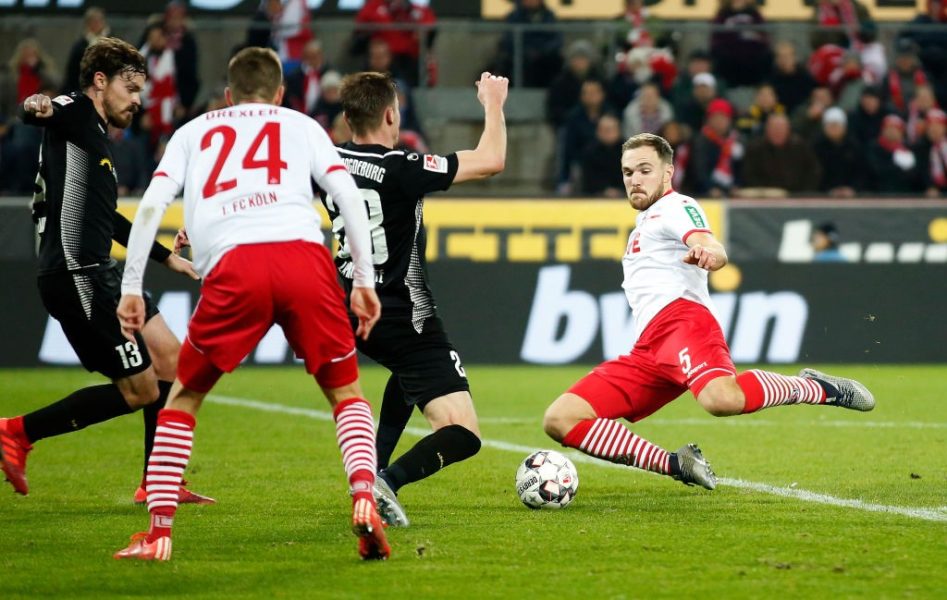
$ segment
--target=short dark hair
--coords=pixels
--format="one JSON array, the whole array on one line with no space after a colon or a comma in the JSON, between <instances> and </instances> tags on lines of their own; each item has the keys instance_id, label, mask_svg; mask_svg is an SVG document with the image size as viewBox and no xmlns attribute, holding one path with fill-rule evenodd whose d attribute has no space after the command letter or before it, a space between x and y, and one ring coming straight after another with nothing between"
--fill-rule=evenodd
<instances>
[{"instance_id":1,"label":"short dark hair","mask_svg":"<svg viewBox=\"0 0 947 600\"><path fill-rule=\"evenodd\" d=\"M234 101L238 102L250 99L258 99L268 101L274 98L283 80L282 66L279 57L273 49L258 47L249 47L241 50L231 59L228 65L228 84Z\"/></svg>"},{"instance_id":2,"label":"short dark hair","mask_svg":"<svg viewBox=\"0 0 947 600\"><path fill-rule=\"evenodd\" d=\"M349 75L343 79L340 93L342 109L352 131L357 135L364 135L380 126L386 109L394 106L397 98L397 91L395 83L390 75L376 72L362 72Z\"/></svg>"},{"instance_id":3,"label":"short dark hair","mask_svg":"<svg viewBox=\"0 0 947 600\"><path fill-rule=\"evenodd\" d=\"M632 149L644 146L652 147L656 152L661 161L665 164L672 164L674 151L668 141L663 137L649 133L641 133L627 139L622 146L622 153Z\"/></svg>"},{"instance_id":4,"label":"short dark hair","mask_svg":"<svg viewBox=\"0 0 947 600\"><path fill-rule=\"evenodd\" d=\"M80 89L85 89L92 85L95 73L102 72L109 80L118 75L123 76L127 75L146 74L146 65L145 60L138 50L126 41L113 37L106 37L100 39L86 49L80 61L80 72L79 81Z\"/></svg>"}]
</instances>

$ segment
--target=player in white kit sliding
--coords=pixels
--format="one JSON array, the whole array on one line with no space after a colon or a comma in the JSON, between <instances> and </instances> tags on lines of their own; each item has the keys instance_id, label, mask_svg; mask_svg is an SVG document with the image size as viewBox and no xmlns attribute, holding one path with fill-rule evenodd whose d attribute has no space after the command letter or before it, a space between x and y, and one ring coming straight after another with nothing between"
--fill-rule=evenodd
<instances>
[{"instance_id":1,"label":"player in white kit sliding","mask_svg":"<svg viewBox=\"0 0 947 600\"><path fill-rule=\"evenodd\" d=\"M227 100L231 107L203 114L182 127L172 138L138 210L131 233L118 313L124 331L130 334L142 328L144 313L141 291L146 256L166 207L183 188L185 228L193 251L195 267L204 277L200 298L183 342L176 379L166 408L159 413L158 434L147 468L146 485L151 522L150 531L132 537L132 543L114 557L147 560L169 560L171 552L171 526L177 506L177 491L191 452L196 414L203 399L223 373L232 371L275 323L281 326L296 355L302 359L333 407L338 439L353 498L353 529L359 539L359 553L363 559L386 559L390 552L372 492L376 468L373 414L360 389L355 349L355 334L366 338L380 315L380 304L374 290L369 229L360 194L328 136L317 123L301 113L280 107L283 93L280 58L270 49L246 48L229 62ZM319 227L321 221L313 206L312 178L333 196L345 217L355 266L351 309L360 323L354 335L344 306L344 297Z\"/></svg>"},{"instance_id":2,"label":"player in white kit sliding","mask_svg":"<svg viewBox=\"0 0 947 600\"><path fill-rule=\"evenodd\" d=\"M707 288L708 273L727 265L726 251L710 230L703 210L695 200L672 190L673 151L665 139L651 134L638 134L624 142L621 162L624 184L630 204L639 212L623 258L624 288L635 322L637 340L630 353L601 364L557 399L546 411L543 428L553 439L595 457L670 476L686 484L715 489L717 478L695 444L688 444L673 454L638 436L616 419L623 418L636 423L689 390L705 410L718 417L744 414L783 404L825 404L863 411L874 409L873 395L859 382L806 369L795 377L755 369L737 375Z\"/></svg>"}]
</instances>

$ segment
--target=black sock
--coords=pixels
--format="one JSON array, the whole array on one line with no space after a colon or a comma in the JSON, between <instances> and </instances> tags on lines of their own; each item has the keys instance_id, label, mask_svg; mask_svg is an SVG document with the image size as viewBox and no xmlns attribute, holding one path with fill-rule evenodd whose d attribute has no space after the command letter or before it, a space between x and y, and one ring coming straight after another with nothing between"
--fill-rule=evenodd
<instances>
[{"instance_id":1,"label":"black sock","mask_svg":"<svg viewBox=\"0 0 947 600\"><path fill-rule=\"evenodd\" d=\"M31 442L80 430L91 425L133 412L115 384L106 384L79 389L61 400L24 416L23 421L24 433Z\"/></svg>"},{"instance_id":2,"label":"black sock","mask_svg":"<svg viewBox=\"0 0 947 600\"><path fill-rule=\"evenodd\" d=\"M425 437L386 469L384 474L386 482L396 491L406 484L423 479L449 465L466 459L474 455L479 451L481 444L480 440L474 433L462 426L454 424L443 428Z\"/></svg>"},{"instance_id":3,"label":"black sock","mask_svg":"<svg viewBox=\"0 0 947 600\"><path fill-rule=\"evenodd\" d=\"M391 456L411 416L414 406L406 403L402 387L397 376L392 374L388 381L384 392L376 437L377 469L383 469L388 466Z\"/></svg>"},{"instance_id":4,"label":"black sock","mask_svg":"<svg viewBox=\"0 0 947 600\"><path fill-rule=\"evenodd\" d=\"M678 457L676 453L669 453L669 470L671 476L676 476L681 474L680 465Z\"/></svg>"},{"instance_id":5,"label":"black sock","mask_svg":"<svg viewBox=\"0 0 947 600\"><path fill-rule=\"evenodd\" d=\"M144 424L144 456L143 479L144 474L147 470L148 461L153 448L158 416L159 411L163 409L165 405L172 386L172 382L158 380L159 391L159 395L157 400L151 404L143 407L142 412Z\"/></svg>"}]
</instances>

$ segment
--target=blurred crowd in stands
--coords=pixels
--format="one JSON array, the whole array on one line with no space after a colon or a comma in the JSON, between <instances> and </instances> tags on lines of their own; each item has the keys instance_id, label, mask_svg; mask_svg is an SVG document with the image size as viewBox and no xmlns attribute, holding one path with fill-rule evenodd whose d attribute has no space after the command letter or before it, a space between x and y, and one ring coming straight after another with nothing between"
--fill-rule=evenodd
<instances>
[{"instance_id":1,"label":"blurred crowd in stands","mask_svg":"<svg viewBox=\"0 0 947 600\"><path fill-rule=\"evenodd\" d=\"M557 148L550 186L559 195L622 197L619 163L623 139L640 132L660 133L675 147L674 188L703 197L776 197L788 194L843 197L877 194L943 196L947 190L947 80L947 0L927 0L927 10L905 26L889 48L879 43L877 26L859 0L814 0L809 47L774 38L754 0L721 0L706 45L682 54L670 25L650 16L644 0L625 0L625 10L615 21L621 37L607 49L582 38L567 43L560 29L525 28L518 43L512 30L501 37L495 55L484 60L486 70L510 76L518 71L522 87L546 89L546 120L556 133ZM173 130L198 114L224 106L222 82L202 86L198 76L198 46L184 3L171 1L164 13L150 19L137 43L147 60L149 76L142 109L131 129L112 131L121 193L141 193ZM356 27L346 50L365 69L391 73L399 83L404 146L423 152L428 149L420 119L413 109L412 89L438 84L438 66L434 51L436 17L431 9L405 0L367 0L355 17ZM285 66L285 105L313 116L339 144L350 137L340 110L339 90L344 73L327 62L304 0L262 0L241 45L269 46L278 51ZM9 63L18 101L38 91L52 96L76 89L80 57L87 46L110 32L105 13L92 7L84 16L84 29L60 71L34 38L22 39ZM0 194L31 194L40 134L9 115L0 120ZM555 25L557 18L542 0L518 0L505 20L509 24ZM516 48L522 48L521 69L516 69Z\"/></svg>"}]
</instances>

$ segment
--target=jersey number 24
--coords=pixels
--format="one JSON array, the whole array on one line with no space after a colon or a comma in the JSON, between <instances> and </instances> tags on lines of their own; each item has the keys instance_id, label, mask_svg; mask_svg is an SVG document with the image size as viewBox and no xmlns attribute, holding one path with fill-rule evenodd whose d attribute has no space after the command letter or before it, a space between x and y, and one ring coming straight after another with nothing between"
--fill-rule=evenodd
<instances>
[{"instance_id":1,"label":"jersey number 24","mask_svg":"<svg viewBox=\"0 0 947 600\"><path fill-rule=\"evenodd\" d=\"M264 124L250 146L242 161L242 168L246 170L265 168L268 184L278 185L281 181L282 170L288 167L287 163L281 159L280 148L280 122L270 121ZM216 136L222 137L222 144L212 169L202 189L202 198L207 199L221 192L236 188L237 182L236 178L218 182L219 177L236 141L237 133L235 129L226 125L220 125L207 131L201 139L201 151L208 150ZM266 157L262 159L257 158L264 141L266 141Z\"/></svg>"}]
</instances>

